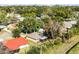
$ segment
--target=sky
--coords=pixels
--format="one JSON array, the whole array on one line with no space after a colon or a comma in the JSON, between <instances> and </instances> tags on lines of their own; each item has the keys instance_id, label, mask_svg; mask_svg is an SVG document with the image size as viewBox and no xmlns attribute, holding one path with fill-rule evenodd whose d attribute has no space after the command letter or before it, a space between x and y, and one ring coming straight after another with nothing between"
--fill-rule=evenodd
<instances>
[{"instance_id":1,"label":"sky","mask_svg":"<svg viewBox=\"0 0 79 59\"><path fill-rule=\"evenodd\" d=\"M36 5L34 4L39 5L54 5L59 4L60 5L65 4L69 4L73 5L71 4L78 5L79 3L79 1L77 0L0 0L0 5L17 5L15 4L20 5Z\"/></svg>"}]
</instances>

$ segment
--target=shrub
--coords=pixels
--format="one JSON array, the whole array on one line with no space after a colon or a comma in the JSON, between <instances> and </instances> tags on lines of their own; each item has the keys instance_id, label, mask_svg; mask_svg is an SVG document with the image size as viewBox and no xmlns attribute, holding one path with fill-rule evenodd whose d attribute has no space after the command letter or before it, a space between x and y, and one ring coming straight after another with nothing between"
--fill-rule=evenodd
<instances>
[{"instance_id":1,"label":"shrub","mask_svg":"<svg viewBox=\"0 0 79 59\"><path fill-rule=\"evenodd\" d=\"M19 29L15 29L11 32L13 33L13 37L19 37L21 32Z\"/></svg>"}]
</instances>

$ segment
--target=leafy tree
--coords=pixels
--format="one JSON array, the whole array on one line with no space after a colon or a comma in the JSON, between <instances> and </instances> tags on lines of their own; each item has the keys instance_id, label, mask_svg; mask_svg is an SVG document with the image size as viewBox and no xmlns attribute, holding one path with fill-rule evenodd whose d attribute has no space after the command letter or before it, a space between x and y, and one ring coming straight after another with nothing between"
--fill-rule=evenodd
<instances>
[{"instance_id":1,"label":"leafy tree","mask_svg":"<svg viewBox=\"0 0 79 59\"><path fill-rule=\"evenodd\" d=\"M21 31L25 33L27 32L28 33L34 32L39 30L38 29L42 27L42 23L40 19L39 21L32 17L27 17L24 21L20 22L19 22L18 26Z\"/></svg>"},{"instance_id":2,"label":"leafy tree","mask_svg":"<svg viewBox=\"0 0 79 59\"><path fill-rule=\"evenodd\" d=\"M15 37L15 38L20 36L21 31L19 29L15 29L11 32L13 33L13 37Z\"/></svg>"},{"instance_id":3,"label":"leafy tree","mask_svg":"<svg viewBox=\"0 0 79 59\"><path fill-rule=\"evenodd\" d=\"M0 23L4 23L8 21L5 19L6 15L5 13L1 12L0 13Z\"/></svg>"}]
</instances>

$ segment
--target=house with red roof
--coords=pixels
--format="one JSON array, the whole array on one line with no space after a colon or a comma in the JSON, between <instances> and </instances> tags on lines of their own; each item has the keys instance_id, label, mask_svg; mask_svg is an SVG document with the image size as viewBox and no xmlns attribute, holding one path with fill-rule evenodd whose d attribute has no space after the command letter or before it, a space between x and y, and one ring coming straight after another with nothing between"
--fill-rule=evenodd
<instances>
[{"instance_id":1,"label":"house with red roof","mask_svg":"<svg viewBox=\"0 0 79 59\"><path fill-rule=\"evenodd\" d=\"M8 49L12 51L15 50L29 46L28 45L28 40L22 37L19 37L17 38L5 41L3 41L3 45L7 47Z\"/></svg>"}]
</instances>

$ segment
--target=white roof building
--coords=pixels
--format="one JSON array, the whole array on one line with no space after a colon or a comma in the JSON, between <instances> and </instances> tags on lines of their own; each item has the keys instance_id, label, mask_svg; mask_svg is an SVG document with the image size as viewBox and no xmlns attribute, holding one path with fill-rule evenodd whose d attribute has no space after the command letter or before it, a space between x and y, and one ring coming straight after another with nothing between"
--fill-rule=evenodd
<instances>
[{"instance_id":1,"label":"white roof building","mask_svg":"<svg viewBox=\"0 0 79 59\"><path fill-rule=\"evenodd\" d=\"M64 27L67 28L71 28L72 26L73 25L69 22L64 22Z\"/></svg>"},{"instance_id":2,"label":"white roof building","mask_svg":"<svg viewBox=\"0 0 79 59\"><path fill-rule=\"evenodd\" d=\"M77 24L77 21L73 21L75 20L71 21L64 21L63 23L65 28L70 28L74 25Z\"/></svg>"},{"instance_id":3,"label":"white roof building","mask_svg":"<svg viewBox=\"0 0 79 59\"><path fill-rule=\"evenodd\" d=\"M5 28L7 26L3 25L0 25L0 29Z\"/></svg>"}]
</instances>

